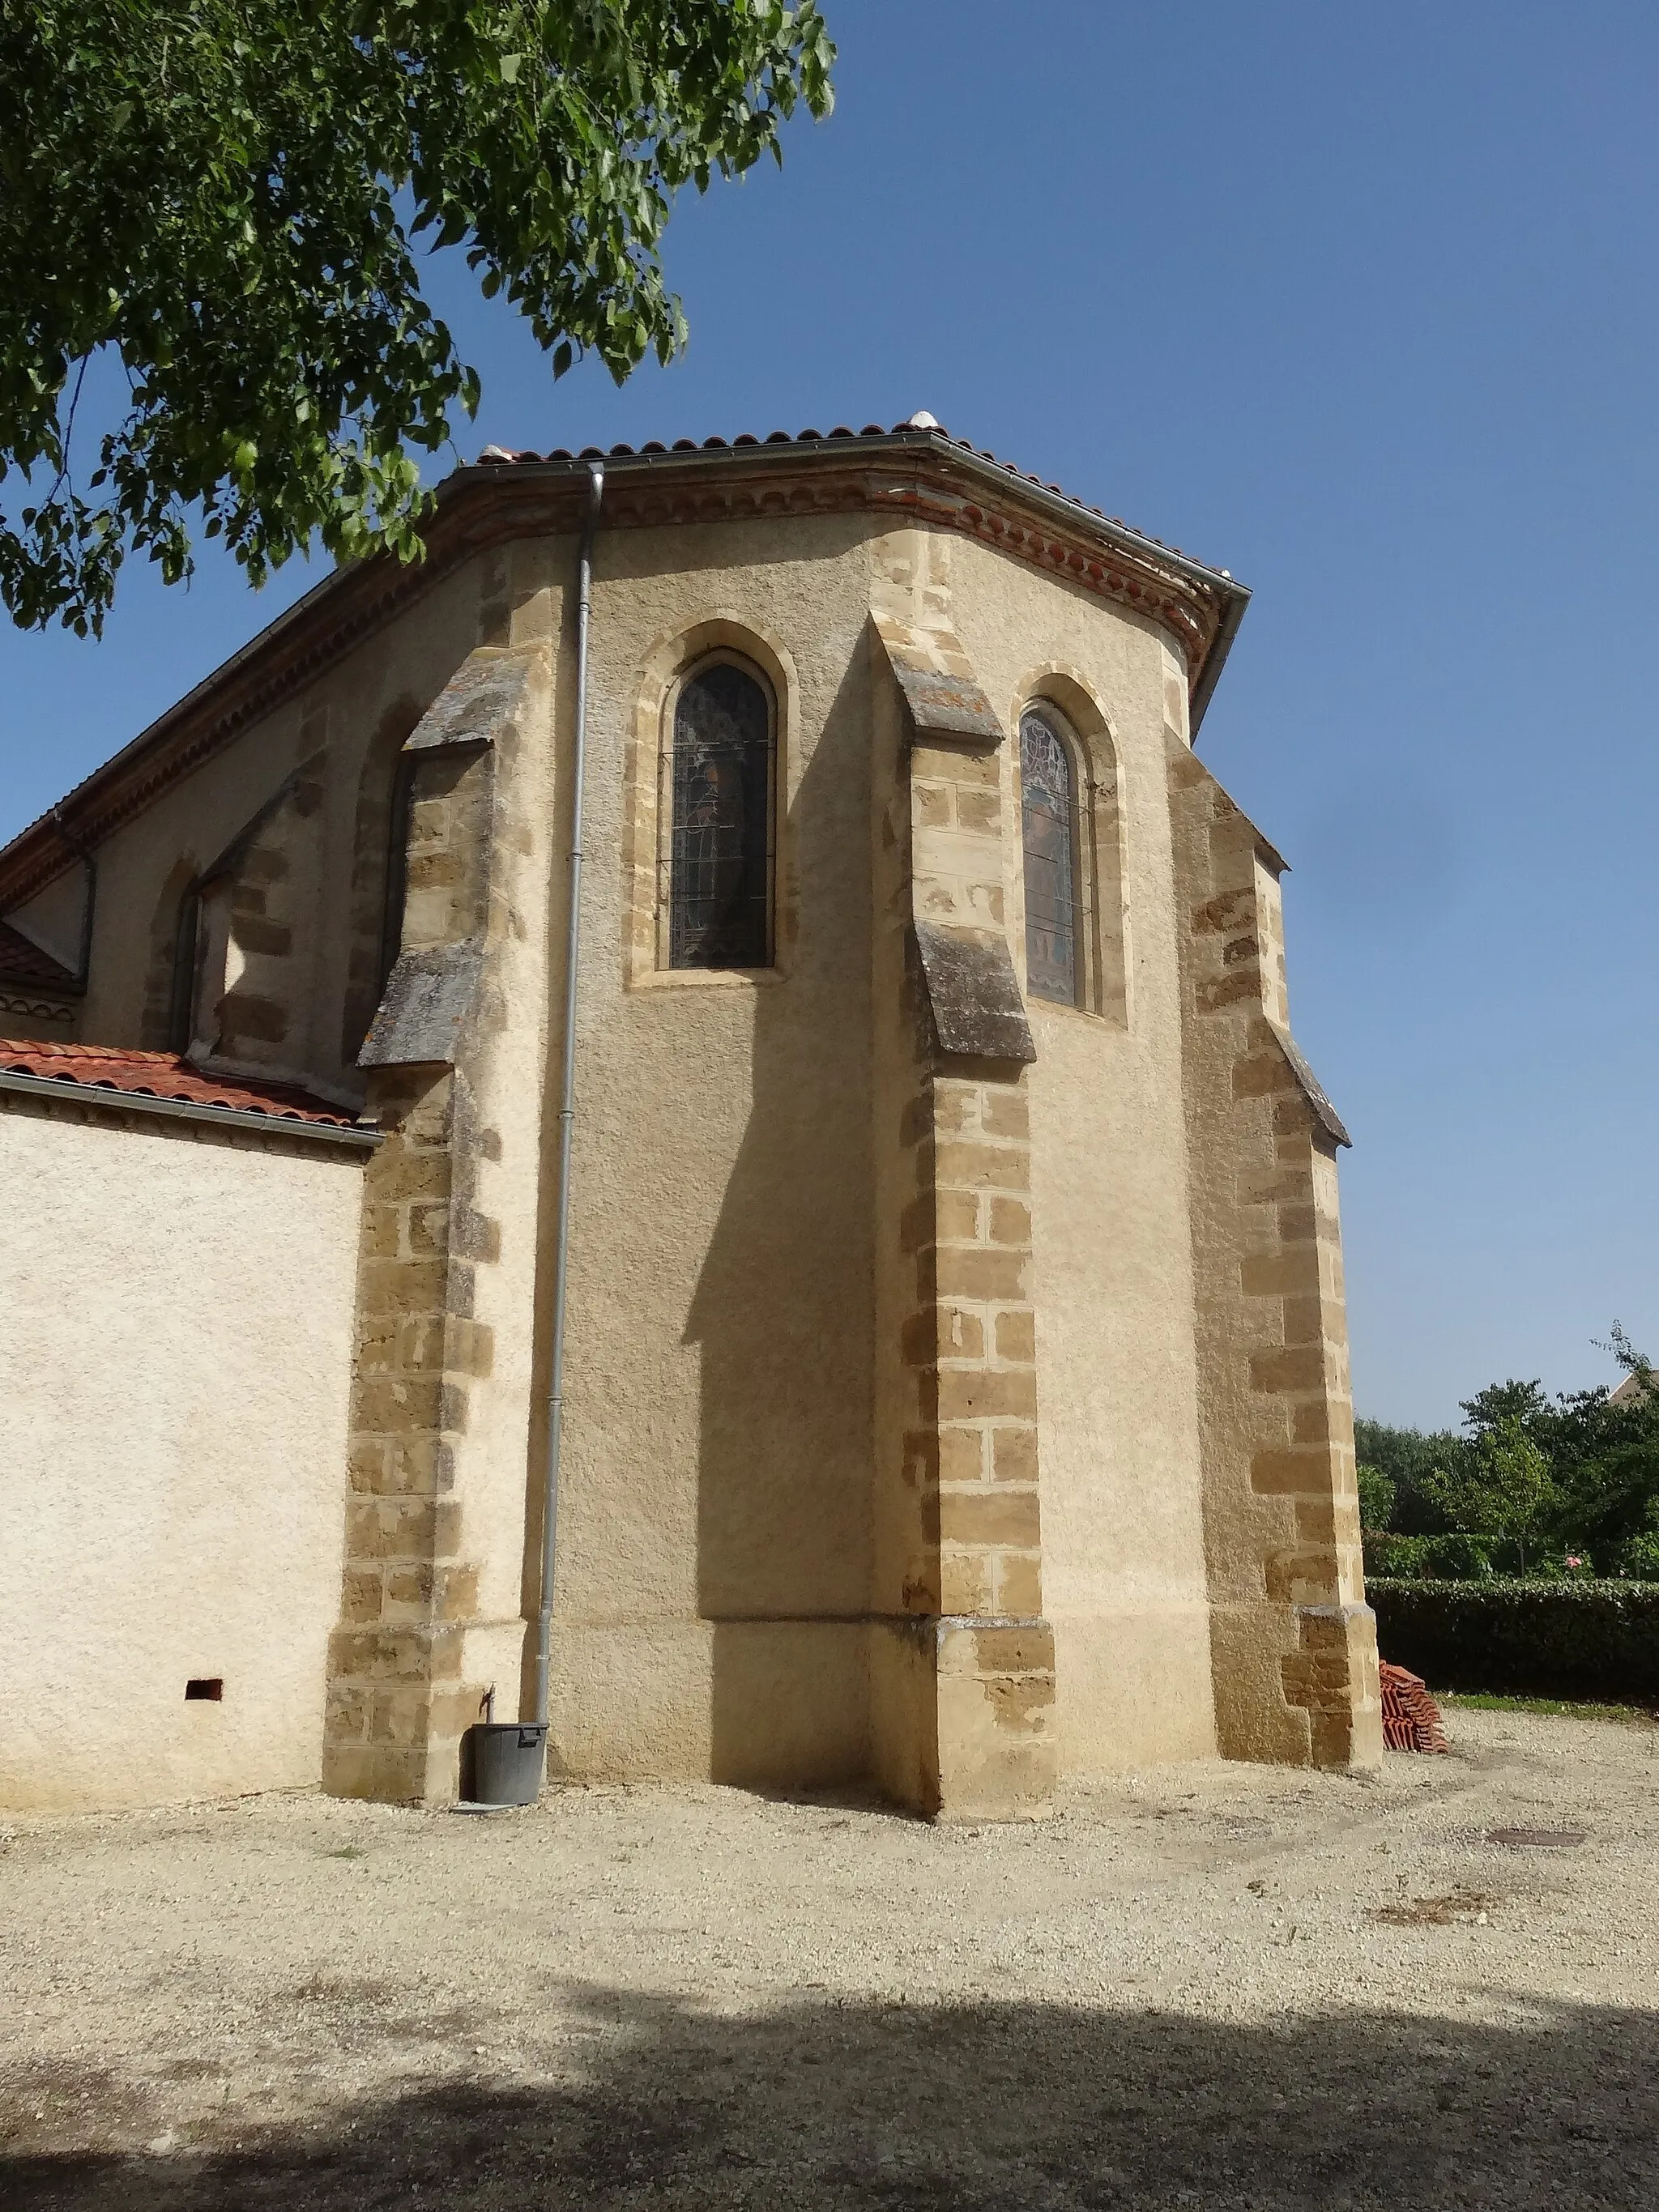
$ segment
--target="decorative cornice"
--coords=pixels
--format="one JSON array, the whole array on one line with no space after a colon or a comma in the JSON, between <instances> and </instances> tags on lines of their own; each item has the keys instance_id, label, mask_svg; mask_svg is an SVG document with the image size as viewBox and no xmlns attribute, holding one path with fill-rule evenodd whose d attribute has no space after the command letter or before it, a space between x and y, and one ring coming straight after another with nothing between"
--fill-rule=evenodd
<instances>
[{"instance_id":1,"label":"decorative cornice","mask_svg":"<svg viewBox=\"0 0 1659 2212\"><path fill-rule=\"evenodd\" d=\"M0 1019L15 1017L63 1024L66 1027L72 1026L76 1018L74 1005L68 996L44 998L38 994L0 988Z\"/></svg>"},{"instance_id":2,"label":"decorative cornice","mask_svg":"<svg viewBox=\"0 0 1659 2212\"><path fill-rule=\"evenodd\" d=\"M1185 655L1196 728L1249 596L1242 586L933 429L908 429L607 455L604 532L860 512L950 531L999 549L1073 586L1113 601L1161 626ZM78 842L94 848L155 800L478 554L525 537L577 533L587 495L586 459L597 455L485 461L458 471L441 486L422 562L405 568L386 555L330 575L67 796L54 813ZM73 854L46 817L0 849L0 915L24 904L72 864Z\"/></svg>"}]
</instances>

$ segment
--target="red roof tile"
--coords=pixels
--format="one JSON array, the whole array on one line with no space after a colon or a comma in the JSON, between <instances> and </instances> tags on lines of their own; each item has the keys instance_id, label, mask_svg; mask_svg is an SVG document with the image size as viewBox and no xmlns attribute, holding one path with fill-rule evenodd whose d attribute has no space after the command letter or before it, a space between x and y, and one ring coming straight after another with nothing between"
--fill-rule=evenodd
<instances>
[{"instance_id":1,"label":"red roof tile","mask_svg":"<svg viewBox=\"0 0 1659 2212\"><path fill-rule=\"evenodd\" d=\"M356 1116L294 1086L202 1073L174 1053L136 1051L92 1045L0 1040L0 1071L61 1081L65 1086L100 1089L259 1114L271 1117L344 1127L357 1127Z\"/></svg>"},{"instance_id":2,"label":"red roof tile","mask_svg":"<svg viewBox=\"0 0 1659 2212\"><path fill-rule=\"evenodd\" d=\"M80 988L70 971L9 924L0 920L0 980L15 986L37 988L65 994L76 994Z\"/></svg>"},{"instance_id":3,"label":"red roof tile","mask_svg":"<svg viewBox=\"0 0 1659 2212\"><path fill-rule=\"evenodd\" d=\"M1379 1668L1383 1741L1387 1749L1444 1754L1449 1748L1438 1706L1420 1678L1396 1665L1383 1661Z\"/></svg>"},{"instance_id":4,"label":"red roof tile","mask_svg":"<svg viewBox=\"0 0 1659 2212\"><path fill-rule=\"evenodd\" d=\"M758 445L819 444L846 438L890 439L925 432L1001 471L1012 480L1032 484L1180 559L1204 568L1210 565L1067 491L984 449L975 448L969 439L955 437L929 416L925 422L904 421L890 428L871 422L857 431L841 424L826 434L811 427L794 433L778 428L763 437L745 431L729 440L715 435L699 441L687 437L674 441L672 451L723 450ZM512 449L492 444L481 452L477 465L489 466L535 462L629 458L671 450L654 439L637 448L623 442L608 449L588 446L578 454L561 447L544 455L532 449ZM1213 571L1232 581L1227 570Z\"/></svg>"}]
</instances>

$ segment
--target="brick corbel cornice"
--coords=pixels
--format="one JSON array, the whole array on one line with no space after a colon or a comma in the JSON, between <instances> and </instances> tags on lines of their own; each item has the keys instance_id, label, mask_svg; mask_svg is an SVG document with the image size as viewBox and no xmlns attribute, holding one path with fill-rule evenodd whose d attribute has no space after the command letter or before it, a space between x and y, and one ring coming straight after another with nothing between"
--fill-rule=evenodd
<instances>
[{"instance_id":1,"label":"brick corbel cornice","mask_svg":"<svg viewBox=\"0 0 1659 2212\"><path fill-rule=\"evenodd\" d=\"M933 429L609 455L604 531L860 512L951 532L987 544L1158 623L1185 657L1196 726L1249 597L1243 586ZM519 538L576 533L588 495L586 458L492 461L459 470L441 487L424 562L405 568L386 555L329 576L71 793L57 811L76 840L94 847L479 553ZM22 905L73 864L73 854L45 817L0 850L0 915Z\"/></svg>"}]
</instances>

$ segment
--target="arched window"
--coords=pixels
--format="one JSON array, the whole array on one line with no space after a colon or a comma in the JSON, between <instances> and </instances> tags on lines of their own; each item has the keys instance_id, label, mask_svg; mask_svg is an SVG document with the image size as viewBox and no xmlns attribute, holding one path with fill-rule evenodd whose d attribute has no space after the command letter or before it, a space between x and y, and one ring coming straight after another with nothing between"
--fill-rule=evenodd
<instances>
[{"instance_id":1,"label":"arched window","mask_svg":"<svg viewBox=\"0 0 1659 2212\"><path fill-rule=\"evenodd\" d=\"M756 677L735 663L721 661L703 666L685 679L675 707L673 738L668 964L672 969L754 969L769 963L774 837L774 720L770 697Z\"/></svg>"},{"instance_id":2,"label":"arched window","mask_svg":"<svg viewBox=\"0 0 1659 2212\"><path fill-rule=\"evenodd\" d=\"M192 856L179 857L163 884L151 921L143 1000L141 1011L139 1041L142 1049L183 1051L189 1042L190 1011L194 988L198 867Z\"/></svg>"},{"instance_id":3,"label":"arched window","mask_svg":"<svg viewBox=\"0 0 1659 2212\"><path fill-rule=\"evenodd\" d=\"M1076 850L1073 756L1051 714L1034 708L1022 716L1020 726L1027 971L1029 990L1036 996L1070 1005L1078 1004L1079 971L1076 908Z\"/></svg>"},{"instance_id":4,"label":"arched window","mask_svg":"<svg viewBox=\"0 0 1659 2212\"><path fill-rule=\"evenodd\" d=\"M343 1069L353 1068L400 948L406 881L406 849L410 823L413 757L402 750L421 716L417 703L407 696L398 699L382 715L364 750L357 789L349 896L346 982L343 1002L339 1052Z\"/></svg>"}]
</instances>

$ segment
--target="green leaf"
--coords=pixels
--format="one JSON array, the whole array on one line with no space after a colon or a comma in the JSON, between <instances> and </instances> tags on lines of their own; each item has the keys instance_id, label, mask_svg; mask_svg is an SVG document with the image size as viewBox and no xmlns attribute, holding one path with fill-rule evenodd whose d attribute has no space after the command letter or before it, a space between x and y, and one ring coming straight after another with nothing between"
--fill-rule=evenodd
<instances>
[{"instance_id":1,"label":"green leaf","mask_svg":"<svg viewBox=\"0 0 1659 2212\"><path fill-rule=\"evenodd\" d=\"M684 318L665 289L659 253L671 206L683 184L742 175L769 151L796 104L827 114L834 50L812 0L400 0L297 9L242 0L22 0L0 21L0 483L33 483L27 507L0 505L0 594L15 621L99 634L128 553L141 552L171 581L190 575L191 535L219 534L255 580L315 541L342 559L378 550L417 560L428 499L416 458L447 442L454 410L476 411L481 387L422 295L417 244L459 246L483 294L509 298L562 376L589 350L620 380L648 353L666 362L685 341ZM76 420L82 362L116 346L126 399L103 421Z\"/></svg>"}]
</instances>

